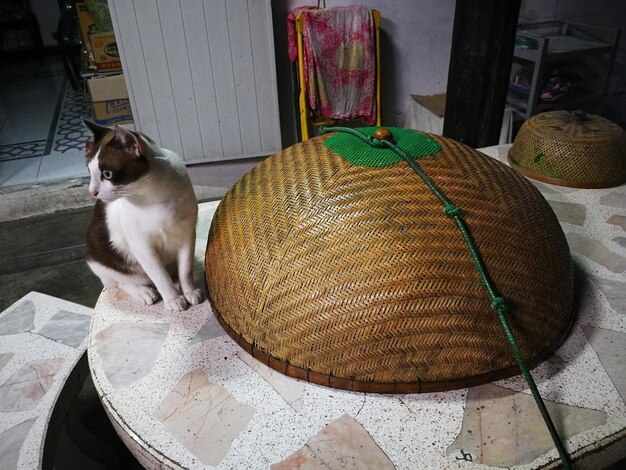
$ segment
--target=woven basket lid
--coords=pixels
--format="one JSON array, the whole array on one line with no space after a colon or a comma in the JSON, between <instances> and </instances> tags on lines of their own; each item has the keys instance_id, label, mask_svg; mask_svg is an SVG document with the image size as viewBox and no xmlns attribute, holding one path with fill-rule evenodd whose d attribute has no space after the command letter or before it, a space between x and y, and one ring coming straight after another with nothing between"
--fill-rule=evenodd
<instances>
[{"instance_id":1,"label":"woven basket lid","mask_svg":"<svg viewBox=\"0 0 626 470\"><path fill-rule=\"evenodd\" d=\"M331 133L297 144L261 162L231 188L218 206L209 233L205 259L207 288L214 312L231 337L250 354L278 371L311 382L349 390L392 393L440 391L482 383L518 373L515 358L454 219L444 213L441 203L406 162L394 160L381 149L358 150L343 133ZM415 160L447 197L459 207L492 283L509 304L507 317L526 360L533 366L550 355L562 343L572 323L573 275L568 246L553 211L533 185L507 166L452 140L408 130L392 129L398 147L410 150L410 155L427 155ZM373 127L359 130L371 135Z\"/></svg>"},{"instance_id":2,"label":"woven basket lid","mask_svg":"<svg viewBox=\"0 0 626 470\"><path fill-rule=\"evenodd\" d=\"M620 126L600 116L587 114L580 111L550 111L533 116L522 125L509 152L508 158L511 166L526 176L556 185L584 188L602 188L615 186L626 182L626 134Z\"/></svg>"}]
</instances>

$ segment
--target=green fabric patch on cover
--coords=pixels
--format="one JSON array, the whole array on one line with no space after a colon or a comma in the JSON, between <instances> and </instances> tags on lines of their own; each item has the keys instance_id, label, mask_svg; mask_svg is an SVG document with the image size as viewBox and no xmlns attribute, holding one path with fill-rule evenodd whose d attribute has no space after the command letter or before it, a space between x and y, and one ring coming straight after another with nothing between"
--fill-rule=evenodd
<instances>
[{"instance_id":1,"label":"green fabric patch on cover","mask_svg":"<svg viewBox=\"0 0 626 470\"><path fill-rule=\"evenodd\" d=\"M395 164L404 160L395 151L389 148L372 146L367 142L347 132L339 132L325 141L324 145L354 165L373 167L381 167ZM413 158L417 158L432 155L440 151L441 147L437 142L416 130L384 126L393 134L393 143ZM370 138L379 127L367 127L354 129L365 136Z\"/></svg>"}]
</instances>

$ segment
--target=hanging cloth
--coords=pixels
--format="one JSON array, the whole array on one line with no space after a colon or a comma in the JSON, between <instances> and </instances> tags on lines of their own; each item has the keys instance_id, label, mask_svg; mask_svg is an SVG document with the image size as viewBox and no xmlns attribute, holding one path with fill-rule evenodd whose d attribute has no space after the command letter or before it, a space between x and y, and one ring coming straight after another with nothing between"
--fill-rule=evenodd
<instances>
[{"instance_id":1,"label":"hanging cloth","mask_svg":"<svg viewBox=\"0 0 626 470\"><path fill-rule=\"evenodd\" d=\"M324 9L308 9L302 12L304 32L303 56L305 69L307 104L316 115L323 118L347 120L360 120L369 125L376 123L375 94L375 57L374 26L370 10L363 6L352 6Z\"/></svg>"}]
</instances>

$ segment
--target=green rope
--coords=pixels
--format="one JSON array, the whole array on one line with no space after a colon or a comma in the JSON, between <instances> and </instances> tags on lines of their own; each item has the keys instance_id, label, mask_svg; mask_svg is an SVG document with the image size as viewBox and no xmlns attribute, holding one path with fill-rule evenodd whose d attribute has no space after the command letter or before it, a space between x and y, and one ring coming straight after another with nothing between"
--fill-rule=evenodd
<instances>
[{"instance_id":1,"label":"green rope","mask_svg":"<svg viewBox=\"0 0 626 470\"><path fill-rule=\"evenodd\" d=\"M570 461L567 453L543 401L506 317L508 310L508 305L505 299L497 295L478 252L476 246L462 217L462 211L449 200L441 190L422 169L413 158L389 140L379 140L372 136L366 136L355 129L342 127L320 128L320 134L331 132L343 132L351 134L377 148L389 148L398 154L420 177L433 194L440 200L444 207L444 213L453 218L459 229L481 281L491 301L492 308L496 313L505 333L521 372L525 379L558 451L561 460L565 469L570 469Z\"/></svg>"}]
</instances>

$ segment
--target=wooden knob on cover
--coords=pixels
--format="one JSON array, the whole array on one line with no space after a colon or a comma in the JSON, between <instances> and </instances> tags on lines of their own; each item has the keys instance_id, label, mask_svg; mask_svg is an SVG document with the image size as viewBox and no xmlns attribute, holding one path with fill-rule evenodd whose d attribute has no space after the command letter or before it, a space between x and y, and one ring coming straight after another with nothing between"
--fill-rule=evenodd
<instances>
[{"instance_id":1,"label":"wooden knob on cover","mask_svg":"<svg viewBox=\"0 0 626 470\"><path fill-rule=\"evenodd\" d=\"M387 129L382 127L378 129L373 133L373 137L380 141L386 140L390 142L393 138L392 132Z\"/></svg>"}]
</instances>

